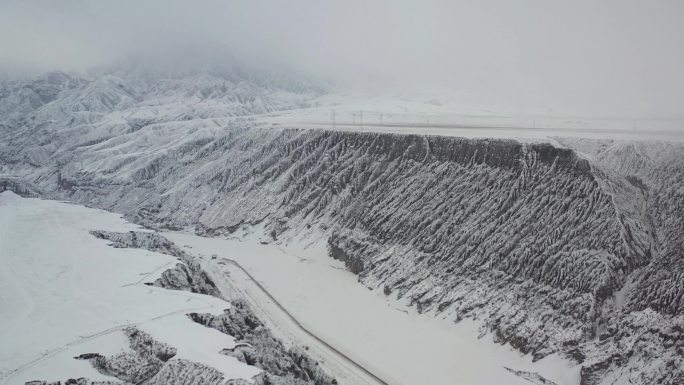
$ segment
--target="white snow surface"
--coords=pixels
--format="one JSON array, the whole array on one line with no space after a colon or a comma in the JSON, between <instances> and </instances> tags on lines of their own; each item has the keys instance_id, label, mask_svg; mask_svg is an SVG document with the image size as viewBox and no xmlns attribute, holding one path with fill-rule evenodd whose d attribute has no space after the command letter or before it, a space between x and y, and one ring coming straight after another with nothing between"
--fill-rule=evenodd
<instances>
[{"instance_id":1,"label":"white snow surface","mask_svg":"<svg viewBox=\"0 0 684 385\"><path fill-rule=\"evenodd\" d=\"M478 326L474 321L465 320L456 325L432 314L418 314L399 300L386 298L381 292L369 290L358 283L356 277L344 269L343 264L328 257L323 244L306 245L300 242L280 245L260 243L259 231L241 237L226 239L201 237L181 232L171 232L163 234L191 253L207 256L218 255L217 259L205 258L205 263L216 264L223 258L235 260L266 288L302 325L348 356L391 384L462 385L516 384L529 385L528 381L515 375L503 368L535 372L560 385L574 385L579 383L579 366L570 364L554 354L533 364L530 356L524 356L510 347L496 344L489 335L478 338ZM208 268L209 274L216 269Z\"/></svg>"},{"instance_id":2,"label":"white snow surface","mask_svg":"<svg viewBox=\"0 0 684 385\"><path fill-rule=\"evenodd\" d=\"M274 112L261 116L257 120L276 127L303 128L346 131L451 136L473 138L511 138L526 142L549 142L556 144L554 137L571 137L605 139L684 141L684 120L657 118L632 118L604 116L571 116L554 113L523 113L513 105L508 108L495 107L487 102L473 103L453 92L434 91L408 94L400 93L335 92L321 96L310 107Z\"/></svg>"},{"instance_id":3,"label":"white snow surface","mask_svg":"<svg viewBox=\"0 0 684 385\"><path fill-rule=\"evenodd\" d=\"M62 202L20 198L9 191L0 194L0 296L0 384L20 384L32 380L62 380L81 377L114 380L99 373L86 361L72 358L84 353L116 354L129 346L122 329L128 326L135 326L149 333L155 338L177 348L177 358L184 358L209 365L224 373L224 377L250 379L260 371L219 353L220 349L235 346L232 338L217 331L195 324L184 314L195 311L217 313L230 306L228 302L208 296L147 286L142 283L153 281L162 271L175 265L178 261L170 256L138 249L112 248L108 243L89 234L89 230L128 231L141 229L113 213Z\"/></svg>"}]
</instances>

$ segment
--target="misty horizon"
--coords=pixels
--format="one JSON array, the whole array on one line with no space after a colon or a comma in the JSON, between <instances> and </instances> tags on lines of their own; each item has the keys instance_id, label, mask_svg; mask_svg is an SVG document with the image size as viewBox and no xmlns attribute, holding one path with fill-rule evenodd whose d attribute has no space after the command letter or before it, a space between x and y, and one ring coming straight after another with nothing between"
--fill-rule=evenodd
<instances>
[{"instance_id":1,"label":"misty horizon","mask_svg":"<svg viewBox=\"0 0 684 385\"><path fill-rule=\"evenodd\" d=\"M684 95L684 52L684 28L679 21L684 14L684 4L676 2L611 1L603 4L584 1L561 5L531 0L514 4L505 1L459 2L432 1L421 3L366 2L322 3L313 1L281 2L274 1L234 2L204 1L189 3L170 1L99 3L31 1L25 2L10 0L0 6L0 71L6 78L29 77L55 70L84 73L116 63L150 62L151 66L223 66L240 65L268 71L282 71L329 85L331 89L375 93L416 93L422 95L457 95L457 100L497 113L540 114L594 117L682 119Z\"/></svg>"}]
</instances>

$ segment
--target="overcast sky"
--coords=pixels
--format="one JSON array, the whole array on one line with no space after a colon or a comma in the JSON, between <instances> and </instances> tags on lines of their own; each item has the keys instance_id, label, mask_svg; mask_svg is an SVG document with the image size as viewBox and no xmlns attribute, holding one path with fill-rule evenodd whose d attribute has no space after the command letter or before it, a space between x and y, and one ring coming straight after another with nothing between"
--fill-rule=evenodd
<instances>
[{"instance_id":1,"label":"overcast sky","mask_svg":"<svg viewBox=\"0 0 684 385\"><path fill-rule=\"evenodd\" d=\"M199 50L230 51L235 57L293 68L309 75L330 77L340 84L355 86L422 88L437 86L463 94L492 95L507 98L527 98L561 111L609 116L684 117L684 1L680 0L467 0L380 1L270 0L179 1L173 0L60 1L0 0L0 67L7 73L34 73L53 69L82 70L135 54L171 52L181 55Z\"/></svg>"}]
</instances>

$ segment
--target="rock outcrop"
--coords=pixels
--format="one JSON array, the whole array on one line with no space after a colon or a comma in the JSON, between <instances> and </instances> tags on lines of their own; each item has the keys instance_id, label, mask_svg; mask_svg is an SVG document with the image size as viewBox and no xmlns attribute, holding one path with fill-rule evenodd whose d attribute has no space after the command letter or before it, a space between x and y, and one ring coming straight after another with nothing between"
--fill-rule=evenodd
<instances>
[{"instance_id":1,"label":"rock outcrop","mask_svg":"<svg viewBox=\"0 0 684 385\"><path fill-rule=\"evenodd\" d=\"M242 301L233 301L230 309L225 310L223 314L219 315L190 313L189 315L193 321L220 331L235 338L237 344L235 348L223 351L222 353L235 357L242 362L255 366L265 371L261 378L257 380L257 384L328 385L334 385L338 382L325 371L318 362L310 358L305 349L300 347L286 348L280 340L276 339L254 314L246 303Z\"/></svg>"},{"instance_id":2,"label":"rock outcrop","mask_svg":"<svg viewBox=\"0 0 684 385\"><path fill-rule=\"evenodd\" d=\"M157 234L149 232L139 232L131 231L127 233L121 233L102 231L90 231L95 237L112 241L112 247L123 247L138 248L170 255L179 258L182 263L178 263L174 268L163 271L160 277L153 282L145 283L169 289L190 291L196 293L221 297L220 292L212 280L202 268L199 263L167 239Z\"/></svg>"}]
</instances>

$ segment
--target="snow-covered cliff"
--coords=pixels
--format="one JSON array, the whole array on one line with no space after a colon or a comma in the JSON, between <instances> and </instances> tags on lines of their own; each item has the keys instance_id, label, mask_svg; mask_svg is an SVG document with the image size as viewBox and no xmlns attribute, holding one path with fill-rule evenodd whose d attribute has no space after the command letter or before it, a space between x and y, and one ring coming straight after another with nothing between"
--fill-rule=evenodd
<instances>
[{"instance_id":1,"label":"snow-covered cliff","mask_svg":"<svg viewBox=\"0 0 684 385\"><path fill-rule=\"evenodd\" d=\"M259 126L248 118L225 118L297 107L317 92L313 87L275 89L245 80L222 80L204 74L139 83L111 75L85 81L61 74L56 81L36 80L40 86L14 84L4 90L0 103L5 128L0 144L0 173L24 182L48 197L68 199L122 213L150 227L191 228L205 235L225 235L246 224L262 224L274 241L291 236L326 239L333 257L343 259L364 285L405 299L423 313L440 313L458 320L467 317L477 318L497 339L539 359L556 351L584 365L582 384L677 383L684 381L684 265L684 146L675 144L559 139L563 146L501 139L468 139L412 135L284 129Z\"/></svg>"}]
</instances>

